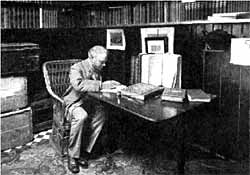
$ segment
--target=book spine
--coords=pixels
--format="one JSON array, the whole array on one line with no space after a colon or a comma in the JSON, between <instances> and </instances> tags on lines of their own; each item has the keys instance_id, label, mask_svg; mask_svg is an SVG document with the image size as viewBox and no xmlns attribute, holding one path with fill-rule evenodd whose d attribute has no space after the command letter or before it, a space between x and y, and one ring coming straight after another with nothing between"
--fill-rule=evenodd
<instances>
[{"instance_id":1,"label":"book spine","mask_svg":"<svg viewBox=\"0 0 250 175\"><path fill-rule=\"evenodd\" d=\"M14 7L11 7L11 14L10 12L11 16L11 19L10 24L11 24L10 28L13 29L15 24L15 11Z\"/></svg>"},{"instance_id":2,"label":"book spine","mask_svg":"<svg viewBox=\"0 0 250 175\"><path fill-rule=\"evenodd\" d=\"M131 56L131 67L130 71L131 69L130 74L130 80L129 84L131 85L134 84L135 74L135 62L136 56Z\"/></svg>"},{"instance_id":3,"label":"book spine","mask_svg":"<svg viewBox=\"0 0 250 175\"><path fill-rule=\"evenodd\" d=\"M32 19L33 21L32 16L32 8L28 8L28 19L29 23L28 24L28 28L32 28Z\"/></svg>"},{"instance_id":4,"label":"book spine","mask_svg":"<svg viewBox=\"0 0 250 175\"><path fill-rule=\"evenodd\" d=\"M140 71L138 70L139 66L138 67L139 62L138 57L135 57L135 67L134 65L135 68L134 73L135 71L134 83L138 83L139 81L138 72Z\"/></svg>"},{"instance_id":5,"label":"book spine","mask_svg":"<svg viewBox=\"0 0 250 175\"><path fill-rule=\"evenodd\" d=\"M55 26L57 29L58 25L58 10L56 8L55 13Z\"/></svg>"},{"instance_id":6,"label":"book spine","mask_svg":"<svg viewBox=\"0 0 250 175\"><path fill-rule=\"evenodd\" d=\"M138 76L137 74L138 78L138 83L141 82L141 76L142 68L141 63L142 65L141 57L139 56L137 56L138 62Z\"/></svg>"},{"instance_id":7,"label":"book spine","mask_svg":"<svg viewBox=\"0 0 250 175\"><path fill-rule=\"evenodd\" d=\"M3 7L1 9L1 27L2 29L6 29L7 27L7 8Z\"/></svg>"},{"instance_id":8,"label":"book spine","mask_svg":"<svg viewBox=\"0 0 250 175\"><path fill-rule=\"evenodd\" d=\"M6 28L4 26L4 9L5 8L1 7L1 29L2 29Z\"/></svg>"},{"instance_id":9,"label":"book spine","mask_svg":"<svg viewBox=\"0 0 250 175\"><path fill-rule=\"evenodd\" d=\"M39 12L39 8L35 8L35 28L38 28L36 29L40 28L40 26L39 19L40 21Z\"/></svg>"},{"instance_id":10,"label":"book spine","mask_svg":"<svg viewBox=\"0 0 250 175\"><path fill-rule=\"evenodd\" d=\"M17 23L16 21L17 25L16 23L16 28L20 29L21 28L21 24L20 11L20 7L17 7L16 10L16 19Z\"/></svg>"},{"instance_id":11,"label":"book spine","mask_svg":"<svg viewBox=\"0 0 250 175\"><path fill-rule=\"evenodd\" d=\"M53 10L52 9L48 9L48 28L53 28L54 17Z\"/></svg>"},{"instance_id":12,"label":"book spine","mask_svg":"<svg viewBox=\"0 0 250 175\"><path fill-rule=\"evenodd\" d=\"M48 10L46 9L44 9L43 13L44 11L44 19L43 17L44 21L43 19L44 23L44 28L48 28Z\"/></svg>"},{"instance_id":13,"label":"book spine","mask_svg":"<svg viewBox=\"0 0 250 175\"><path fill-rule=\"evenodd\" d=\"M41 8L39 8L39 28L43 28L43 9Z\"/></svg>"}]
</instances>

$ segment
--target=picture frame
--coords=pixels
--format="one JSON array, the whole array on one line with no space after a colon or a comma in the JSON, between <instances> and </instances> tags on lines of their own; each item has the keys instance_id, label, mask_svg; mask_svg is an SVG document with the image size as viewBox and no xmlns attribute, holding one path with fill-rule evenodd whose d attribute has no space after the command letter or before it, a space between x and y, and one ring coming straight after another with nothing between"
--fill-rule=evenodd
<instances>
[{"instance_id":1,"label":"picture frame","mask_svg":"<svg viewBox=\"0 0 250 175\"><path fill-rule=\"evenodd\" d=\"M146 49L146 53L164 53L168 52L168 37L146 37L145 39Z\"/></svg>"},{"instance_id":2,"label":"picture frame","mask_svg":"<svg viewBox=\"0 0 250 175\"><path fill-rule=\"evenodd\" d=\"M125 39L124 30L122 29L107 29L107 40L106 47L107 49L120 50L125 50L126 42L125 44Z\"/></svg>"}]
</instances>

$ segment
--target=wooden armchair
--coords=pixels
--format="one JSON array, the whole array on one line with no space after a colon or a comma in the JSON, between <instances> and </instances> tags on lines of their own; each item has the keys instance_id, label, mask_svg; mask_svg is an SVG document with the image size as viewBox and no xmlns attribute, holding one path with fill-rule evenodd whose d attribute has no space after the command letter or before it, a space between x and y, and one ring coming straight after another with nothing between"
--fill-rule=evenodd
<instances>
[{"instance_id":1,"label":"wooden armchair","mask_svg":"<svg viewBox=\"0 0 250 175\"><path fill-rule=\"evenodd\" d=\"M62 156L68 155L67 154L67 150L68 142L70 127L70 122L66 120L65 111L65 105L63 100L62 97L65 91L69 86L70 82L69 79L69 75L70 67L74 64L82 60L78 59L70 59L68 60L62 60L48 61L43 64L43 71L46 87L47 90L52 97L53 99L53 115L52 134L50 138L50 142L57 152Z\"/></svg>"}]
</instances>

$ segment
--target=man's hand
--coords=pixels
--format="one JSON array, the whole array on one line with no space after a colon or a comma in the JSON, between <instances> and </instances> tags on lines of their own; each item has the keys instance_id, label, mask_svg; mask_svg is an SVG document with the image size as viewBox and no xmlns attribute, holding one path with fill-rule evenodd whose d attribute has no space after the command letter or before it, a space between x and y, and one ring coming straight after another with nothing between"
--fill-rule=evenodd
<instances>
[{"instance_id":1,"label":"man's hand","mask_svg":"<svg viewBox=\"0 0 250 175\"><path fill-rule=\"evenodd\" d=\"M108 81L104 81L102 84L102 89L113 89L122 84L120 84L120 83L114 80L106 80Z\"/></svg>"}]
</instances>

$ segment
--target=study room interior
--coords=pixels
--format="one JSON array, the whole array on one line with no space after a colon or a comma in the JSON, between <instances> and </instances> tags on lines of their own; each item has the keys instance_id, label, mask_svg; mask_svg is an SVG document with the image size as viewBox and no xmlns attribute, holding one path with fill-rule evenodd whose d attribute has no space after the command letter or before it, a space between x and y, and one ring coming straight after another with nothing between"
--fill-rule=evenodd
<instances>
[{"instance_id":1,"label":"study room interior","mask_svg":"<svg viewBox=\"0 0 250 175\"><path fill-rule=\"evenodd\" d=\"M250 1L211 0L207 1L191 0L159 1L86 1L2 0L1 5L1 153L1 174L71 174L154 175L167 174L246 175L250 173L250 147L249 143L250 127ZM88 167L79 166L79 171L72 171L69 166L69 148L72 142L72 119L73 113L67 105L64 98L70 88L74 88L73 77L74 66L84 64L88 58L91 64L98 64L91 61L91 50L95 46L102 46L107 52L107 58L99 63L103 65L99 78L90 77L82 71L78 76L98 82L99 89L79 92L81 100L86 98L90 101L87 112L95 109L97 103L101 105L105 112L105 122L88 157ZM88 126L83 125L83 136L87 135Z\"/></svg>"}]
</instances>

